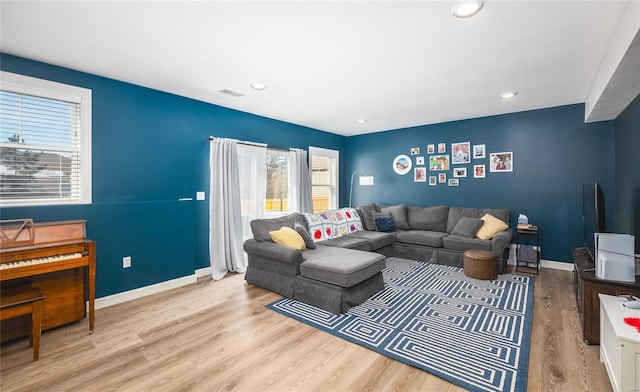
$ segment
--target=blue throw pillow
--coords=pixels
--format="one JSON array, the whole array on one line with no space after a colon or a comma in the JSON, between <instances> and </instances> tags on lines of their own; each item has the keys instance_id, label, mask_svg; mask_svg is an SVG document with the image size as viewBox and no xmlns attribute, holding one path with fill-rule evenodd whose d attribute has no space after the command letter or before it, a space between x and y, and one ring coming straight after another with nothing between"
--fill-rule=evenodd
<instances>
[{"instance_id":1,"label":"blue throw pillow","mask_svg":"<svg viewBox=\"0 0 640 392\"><path fill-rule=\"evenodd\" d=\"M378 232L395 232L396 230L395 222L394 222L393 218L387 217L380 217L375 219L375 221L376 227Z\"/></svg>"}]
</instances>

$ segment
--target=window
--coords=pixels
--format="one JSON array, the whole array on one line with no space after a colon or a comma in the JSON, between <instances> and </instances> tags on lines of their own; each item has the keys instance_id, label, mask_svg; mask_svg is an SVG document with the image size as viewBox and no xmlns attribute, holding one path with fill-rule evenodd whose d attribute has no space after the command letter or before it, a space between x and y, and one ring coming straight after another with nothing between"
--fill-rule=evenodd
<instances>
[{"instance_id":1,"label":"window","mask_svg":"<svg viewBox=\"0 0 640 392\"><path fill-rule=\"evenodd\" d=\"M91 203L91 90L4 72L0 72L0 206L14 206Z\"/></svg>"},{"instance_id":2,"label":"window","mask_svg":"<svg viewBox=\"0 0 640 392\"><path fill-rule=\"evenodd\" d=\"M289 173L289 151L272 149L267 149L266 182L266 194L265 211L271 215L281 215L288 212Z\"/></svg>"},{"instance_id":3,"label":"window","mask_svg":"<svg viewBox=\"0 0 640 392\"><path fill-rule=\"evenodd\" d=\"M314 212L320 212L338 208L338 196L339 192L338 185L339 152L334 150L313 147L309 147L310 166L311 176L313 206Z\"/></svg>"}]
</instances>

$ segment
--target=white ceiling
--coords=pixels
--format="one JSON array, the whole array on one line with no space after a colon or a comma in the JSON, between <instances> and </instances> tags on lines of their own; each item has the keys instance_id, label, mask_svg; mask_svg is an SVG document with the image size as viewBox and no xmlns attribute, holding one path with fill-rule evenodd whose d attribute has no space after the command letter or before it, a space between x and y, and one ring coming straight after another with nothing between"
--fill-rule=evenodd
<instances>
[{"instance_id":1,"label":"white ceiling","mask_svg":"<svg viewBox=\"0 0 640 392\"><path fill-rule=\"evenodd\" d=\"M595 96L595 108L601 95L607 96L607 111L621 88L627 96L614 112L616 116L640 91L640 86L622 82L615 68L623 60L639 75L638 48L628 38L640 25L632 13L630 32L618 29L625 15L640 8L628 1L489 1L475 18L462 20L451 17L452 2L340 1L308 2L134 1L88 2L50 1L1 1L0 51L120 80L267 117L343 135L351 135L584 102ZM508 90L520 93L511 101L501 100L497 95ZM268 86L264 91L253 90L249 84L260 81ZM218 92L224 88L245 94L238 98ZM635 49L635 57L618 49L620 45ZM364 125L355 121L360 118L368 119Z\"/></svg>"}]
</instances>

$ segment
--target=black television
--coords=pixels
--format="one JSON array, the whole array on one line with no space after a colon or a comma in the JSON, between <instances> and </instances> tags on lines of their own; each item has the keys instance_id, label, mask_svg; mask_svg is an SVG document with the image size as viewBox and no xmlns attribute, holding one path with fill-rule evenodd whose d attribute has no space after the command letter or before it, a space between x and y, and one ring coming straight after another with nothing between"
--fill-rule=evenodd
<instances>
[{"instance_id":1,"label":"black television","mask_svg":"<svg viewBox=\"0 0 640 392\"><path fill-rule=\"evenodd\" d=\"M594 260L594 253L595 249L594 234L606 232L605 217L605 208L604 195L602 189L598 183L583 184L583 237L584 245L588 251L592 261Z\"/></svg>"}]
</instances>

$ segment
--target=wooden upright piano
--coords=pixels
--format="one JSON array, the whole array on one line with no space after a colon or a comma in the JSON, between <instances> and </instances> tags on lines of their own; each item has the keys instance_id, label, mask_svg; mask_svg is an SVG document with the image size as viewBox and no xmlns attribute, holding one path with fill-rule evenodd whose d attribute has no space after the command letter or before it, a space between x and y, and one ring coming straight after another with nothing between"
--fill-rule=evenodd
<instances>
[{"instance_id":1,"label":"wooden upright piano","mask_svg":"<svg viewBox=\"0 0 640 392\"><path fill-rule=\"evenodd\" d=\"M38 287L46 298L43 303L42 331L50 329L86 318L85 298L88 297L89 309L89 334L94 330L95 276L96 262L94 241L86 239L86 221L80 220L35 223L30 219L20 220L2 221L0 233L0 295L26 287ZM28 335L28 319L16 318L2 321L0 341L5 341Z\"/></svg>"}]
</instances>

